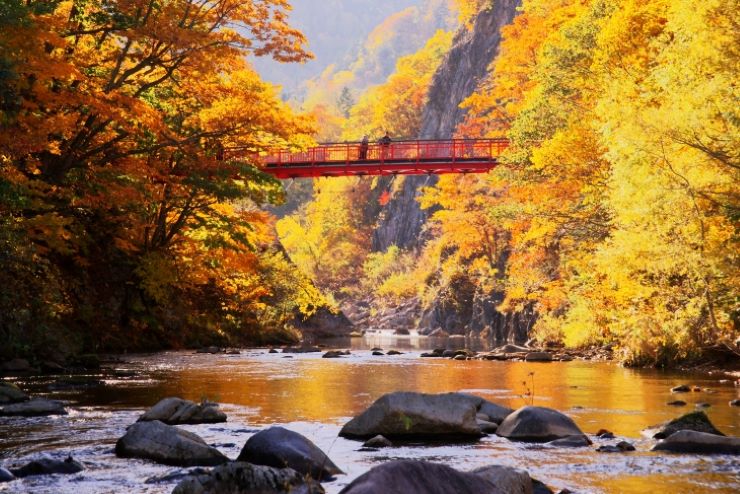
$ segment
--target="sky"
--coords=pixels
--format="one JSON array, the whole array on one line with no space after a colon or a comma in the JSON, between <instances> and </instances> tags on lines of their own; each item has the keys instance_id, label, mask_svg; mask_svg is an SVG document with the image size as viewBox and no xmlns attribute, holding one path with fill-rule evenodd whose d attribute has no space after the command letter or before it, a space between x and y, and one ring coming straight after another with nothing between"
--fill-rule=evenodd
<instances>
[{"instance_id":1,"label":"sky","mask_svg":"<svg viewBox=\"0 0 740 494\"><path fill-rule=\"evenodd\" d=\"M292 0L293 10L290 16L292 26L301 30L308 39L308 47L315 55L315 59L303 64L287 64L276 62L269 58L259 57L252 61L255 67L265 80L283 86L285 95L290 96L300 87L303 81L316 77L331 63L348 63L372 29L390 15L407 7L420 5L423 0Z\"/></svg>"}]
</instances>

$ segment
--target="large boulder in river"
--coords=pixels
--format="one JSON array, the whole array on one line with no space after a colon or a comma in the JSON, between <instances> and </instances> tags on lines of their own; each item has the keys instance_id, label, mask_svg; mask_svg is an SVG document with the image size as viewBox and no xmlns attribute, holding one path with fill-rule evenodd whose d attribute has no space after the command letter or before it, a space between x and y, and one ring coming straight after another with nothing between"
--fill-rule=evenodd
<instances>
[{"instance_id":1,"label":"large boulder in river","mask_svg":"<svg viewBox=\"0 0 740 494\"><path fill-rule=\"evenodd\" d=\"M209 402L205 402L198 404L191 401L175 397L170 397L161 400L149 410L139 417L138 422L158 420L168 425L187 424L218 423L227 421L227 415L218 409L218 404Z\"/></svg>"},{"instance_id":2,"label":"large boulder in river","mask_svg":"<svg viewBox=\"0 0 740 494\"><path fill-rule=\"evenodd\" d=\"M474 395L462 393L457 393L457 394L468 397L475 402L477 409L477 416L482 414L488 417L487 421L497 424L499 424L509 415L514 411L513 409L496 404Z\"/></svg>"},{"instance_id":3,"label":"large boulder in river","mask_svg":"<svg viewBox=\"0 0 740 494\"><path fill-rule=\"evenodd\" d=\"M571 418L555 410L543 407L525 406L512 413L499 425L496 434L511 440L533 442L547 442L570 436L584 436L582 432Z\"/></svg>"},{"instance_id":4,"label":"large boulder in river","mask_svg":"<svg viewBox=\"0 0 740 494\"><path fill-rule=\"evenodd\" d=\"M16 403L29 400L28 395L21 390L15 385L8 382L0 381L0 405Z\"/></svg>"},{"instance_id":5,"label":"large boulder in river","mask_svg":"<svg viewBox=\"0 0 740 494\"><path fill-rule=\"evenodd\" d=\"M667 451L681 453L722 454L727 454L736 455L740 454L740 438L732 437L726 437L708 433L686 430L682 430L672 434L665 439L661 441L652 448L653 451Z\"/></svg>"},{"instance_id":6,"label":"large boulder in river","mask_svg":"<svg viewBox=\"0 0 740 494\"><path fill-rule=\"evenodd\" d=\"M322 480L330 478L337 474L344 473L314 444L302 435L279 426L275 426L259 432L248 439L237 459L239 461L279 468L289 467L301 474L308 475L317 480Z\"/></svg>"},{"instance_id":7,"label":"large boulder in river","mask_svg":"<svg viewBox=\"0 0 740 494\"><path fill-rule=\"evenodd\" d=\"M664 439L676 432L683 430L687 430L723 436L724 434L714 427L706 414L702 411L697 411L685 414L662 425L654 426L644 430L642 434L655 439Z\"/></svg>"},{"instance_id":8,"label":"large boulder in river","mask_svg":"<svg viewBox=\"0 0 740 494\"><path fill-rule=\"evenodd\" d=\"M487 480L499 489L507 494L533 494L533 482L529 475L526 471L506 466L496 465L491 465L476 469L471 472Z\"/></svg>"},{"instance_id":9,"label":"large boulder in river","mask_svg":"<svg viewBox=\"0 0 740 494\"><path fill-rule=\"evenodd\" d=\"M67 412L61 402L42 398L35 398L28 401L7 405L0 409L0 416L37 416L60 415L67 415Z\"/></svg>"},{"instance_id":10,"label":"large boulder in river","mask_svg":"<svg viewBox=\"0 0 740 494\"><path fill-rule=\"evenodd\" d=\"M481 436L480 428L476 420L479 405L482 399L474 396L460 393L428 394L409 392L395 392L382 396L361 414L343 426L339 434L343 437L354 438L368 438L379 434L389 438L422 438L459 437L476 438Z\"/></svg>"},{"instance_id":11,"label":"large boulder in river","mask_svg":"<svg viewBox=\"0 0 740 494\"><path fill-rule=\"evenodd\" d=\"M157 421L149 422L137 422L128 428L125 435L118 440L115 447L115 452L117 456L125 458L138 458L149 459L159 463L176 466L216 466L227 462L228 458L216 449L206 444L204 440L195 434Z\"/></svg>"},{"instance_id":12,"label":"large boulder in river","mask_svg":"<svg viewBox=\"0 0 740 494\"><path fill-rule=\"evenodd\" d=\"M415 460L400 460L384 463L373 468L353 481L342 490L340 494L448 494L505 494L508 492L498 488L484 477L471 473L461 472L445 465Z\"/></svg>"},{"instance_id":13,"label":"large boulder in river","mask_svg":"<svg viewBox=\"0 0 740 494\"><path fill-rule=\"evenodd\" d=\"M63 460L48 458L42 458L32 461L25 465L17 469L11 469L11 471L16 477L21 478L30 476L56 474L73 474L84 470L84 466L70 456Z\"/></svg>"},{"instance_id":14,"label":"large boulder in river","mask_svg":"<svg viewBox=\"0 0 740 494\"><path fill-rule=\"evenodd\" d=\"M290 468L276 468L237 461L217 467L209 472L188 477L179 483L171 494L317 494L321 494L325 492L319 483L302 475Z\"/></svg>"}]
</instances>

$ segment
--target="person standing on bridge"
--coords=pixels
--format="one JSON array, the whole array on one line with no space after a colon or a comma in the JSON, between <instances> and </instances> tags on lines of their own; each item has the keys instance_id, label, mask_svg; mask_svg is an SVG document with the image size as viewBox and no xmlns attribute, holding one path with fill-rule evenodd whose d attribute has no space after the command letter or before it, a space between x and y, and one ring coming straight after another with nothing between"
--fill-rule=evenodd
<instances>
[{"instance_id":1,"label":"person standing on bridge","mask_svg":"<svg viewBox=\"0 0 740 494\"><path fill-rule=\"evenodd\" d=\"M367 158L369 143L369 139L368 135L364 135L360 145L359 152L359 159L362 160L366 160Z\"/></svg>"},{"instance_id":2,"label":"person standing on bridge","mask_svg":"<svg viewBox=\"0 0 740 494\"><path fill-rule=\"evenodd\" d=\"M389 148L392 141L389 135L388 131L386 131L385 135L377 142L380 144L381 148L382 159L385 159L387 157Z\"/></svg>"}]
</instances>

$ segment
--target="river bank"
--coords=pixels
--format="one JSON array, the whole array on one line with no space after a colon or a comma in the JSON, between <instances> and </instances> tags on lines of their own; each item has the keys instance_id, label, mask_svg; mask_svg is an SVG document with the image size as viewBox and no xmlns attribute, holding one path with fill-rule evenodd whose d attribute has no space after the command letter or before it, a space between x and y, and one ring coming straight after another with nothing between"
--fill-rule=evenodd
<instances>
[{"instance_id":1,"label":"river bank","mask_svg":"<svg viewBox=\"0 0 740 494\"><path fill-rule=\"evenodd\" d=\"M421 354L434 349L408 338L397 337L392 345L368 337L354 343L350 355L332 359L321 359L322 353L270 353L268 349L246 350L237 355L176 352L129 356L103 365L104 371L87 373L88 382L59 387L60 376L30 376L13 380L32 394L66 401L68 417L0 418L0 464L14 466L44 454L60 457L71 454L87 467L78 475L29 478L4 485L6 492L131 492L169 493L175 481L155 481L175 469L142 460L123 460L113 455L113 445L144 410L168 395L198 401L205 398L221 403L229 421L223 424L181 426L203 437L230 458L235 459L246 440L258 431L277 423L305 435L333 459L347 473L324 485L328 493L336 493L360 474L390 459L413 458L439 462L461 470L497 463L526 469L535 478L546 479L551 488L598 493L660 491L735 492L740 485L738 460L727 456L663 455L648 451L655 441L641 435L643 429L695 409L697 401L710 404L705 413L725 434L739 435L739 408L727 405L739 392L729 379L702 373L625 369L610 361L532 362L421 358ZM463 391L515 409L530 403L560 410L573 418L583 431L591 435L603 428L614 432L615 440L593 439L595 447L557 450L507 441L494 435L472 444L407 446L375 451L361 451L361 443L337 437L342 426L383 394L400 390L434 393ZM622 439L636 445L636 453L611 455L594 451L596 447ZM670 389L683 383L703 389L678 397L688 403L681 407L666 405L677 397ZM381 346L385 355L372 355L372 347ZM403 354L388 355L390 348Z\"/></svg>"}]
</instances>

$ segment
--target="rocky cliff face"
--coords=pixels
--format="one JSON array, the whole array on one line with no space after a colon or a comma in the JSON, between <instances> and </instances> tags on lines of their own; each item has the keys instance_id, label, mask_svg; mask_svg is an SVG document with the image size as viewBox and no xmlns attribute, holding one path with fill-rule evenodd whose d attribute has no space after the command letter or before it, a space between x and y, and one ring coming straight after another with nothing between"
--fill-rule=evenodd
<instances>
[{"instance_id":1,"label":"rocky cliff face","mask_svg":"<svg viewBox=\"0 0 740 494\"><path fill-rule=\"evenodd\" d=\"M492 8L479 14L472 29L461 28L454 39L452 47L435 75L429 94L429 101L424 110L420 139L442 139L452 137L454 131L465 115L464 109L459 108L460 103L473 92L497 53L501 38L500 28L512 22L521 0L495 0ZM385 213L373 235L373 250L383 251L393 244L406 249L419 247L425 240L422 231L431 211L422 211L416 199L421 187L435 184L436 177L411 176L406 178L401 189L387 206Z\"/></svg>"},{"instance_id":2,"label":"rocky cliff face","mask_svg":"<svg viewBox=\"0 0 740 494\"><path fill-rule=\"evenodd\" d=\"M455 38L453 46L435 75L429 95L429 102L424 110L421 138L428 139L450 138L466 112L459 107L460 103L473 92L497 53L501 38L500 29L513 20L521 0L495 0L492 8L479 14L471 30L462 28ZM416 311L405 311L408 321L393 321L397 327L417 325L423 334L439 328L451 334L472 334L484 336L498 343L507 341L521 343L525 342L536 315L531 310L510 314L499 313L495 308L504 298L503 292L481 293L464 289L469 287L463 277L450 282L450 286L442 287L437 302L422 312L418 312L418 305L410 304ZM420 187L434 184L436 177L408 177L400 190L386 208L373 237L373 249L382 251L394 244L406 249L418 249L426 240L424 226L431 212L420 209L417 199Z\"/></svg>"}]
</instances>

